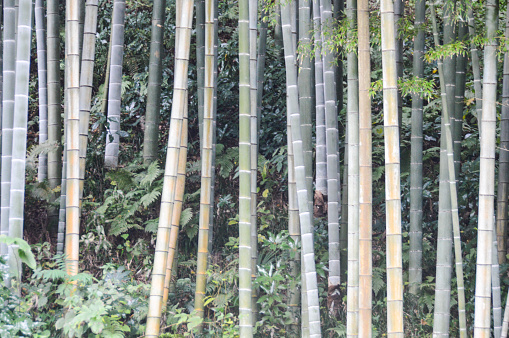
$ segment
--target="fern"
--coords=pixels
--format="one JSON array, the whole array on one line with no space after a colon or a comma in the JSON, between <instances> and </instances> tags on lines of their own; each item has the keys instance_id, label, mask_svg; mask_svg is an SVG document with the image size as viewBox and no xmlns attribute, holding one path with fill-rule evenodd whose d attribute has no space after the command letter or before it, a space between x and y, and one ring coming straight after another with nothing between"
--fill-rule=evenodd
<instances>
[{"instance_id":1,"label":"fern","mask_svg":"<svg viewBox=\"0 0 509 338\"><path fill-rule=\"evenodd\" d=\"M149 192L141 197L140 201L141 205L142 205L146 208L153 204L153 203L157 201L157 200L161 195L161 190L159 189L153 189L155 190Z\"/></svg>"},{"instance_id":2,"label":"fern","mask_svg":"<svg viewBox=\"0 0 509 338\"><path fill-rule=\"evenodd\" d=\"M185 226L189 223L193 216L192 209L190 208L186 208L188 209L183 210L181 214L180 221L180 225L181 227Z\"/></svg>"},{"instance_id":3,"label":"fern","mask_svg":"<svg viewBox=\"0 0 509 338\"><path fill-rule=\"evenodd\" d=\"M159 165L157 161L153 161L149 166L146 173L141 173L136 176L141 177L143 178L140 181L140 185L143 187L148 187L152 185L154 181L162 175L164 171L159 168Z\"/></svg>"},{"instance_id":4,"label":"fern","mask_svg":"<svg viewBox=\"0 0 509 338\"><path fill-rule=\"evenodd\" d=\"M57 149L59 147L58 146L57 142L46 141L44 143L32 146L28 152L27 155L26 161L27 169L35 169L35 164L37 161L39 156L45 154L47 154L52 151Z\"/></svg>"}]
</instances>

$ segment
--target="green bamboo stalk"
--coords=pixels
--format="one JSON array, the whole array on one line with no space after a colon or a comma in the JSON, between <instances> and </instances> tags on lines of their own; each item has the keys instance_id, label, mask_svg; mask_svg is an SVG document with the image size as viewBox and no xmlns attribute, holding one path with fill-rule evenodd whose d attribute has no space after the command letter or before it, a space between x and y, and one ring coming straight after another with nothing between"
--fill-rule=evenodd
<instances>
[{"instance_id":1,"label":"green bamboo stalk","mask_svg":"<svg viewBox=\"0 0 509 338\"><path fill-rule=\"evenodd\" d=\"M313 164L312 141L312 119L311 117L313 101L312 92L312 79L311 58L309 54L305 53L299 56L298 84L299 96L299 105L301 117L301 129L303 140L304 153L306 164L306 178L308 193L308 200L310 203L310 209L313 210ZM299 44L304 45L311 45L311 32L312 28L311 17L311 0L302 0L298 2L298 28ZM333 103L335 109L335 99Z\"/></svg>"},{"instance_id":2,"label":"green bamboo stalk","mask_svg":"<svg viewBox=\"0 0 509 338\"><path fill-rule=\"evenodd\" d=\"M124 32L125 12L126 5L125 0L114 0L113 4L111 42L111 53L110 76L108 99L108 118L109 126L106 139L105 158L105 168L116 168L118 164L119 143L120 139L121 99L122 69L123 57Z\"/></svg>"},{"instance_id":3,"label":"green bamboo stalk","mask_svg":"<svg viewBox=\"0 0 509 338\"><path fill-rule=\"evenodd\" d=\"M493 311L494 334L494 338L500 338L502 329L502 316L501 299L500 276L500 269L498 261L497 248L497 240L496 236L493 236L492 262L491 275L492 273L492 288L493 306L492 313Z\"/></svg>"},{"instance_id":4,"label":"green bamboo stalk","mask_svg":"<svg viewBox=\"0 0 509 338\"><path fill-rule=\"evenodd\" d=\"M197 71L198 101L198 109L199 131L200 140L202 140L203 134L203 120L204 98L204 83L205 53L205 0L196 0L196 65ZM200 152L202 147L200 144Z\"/></svg>"},{"instance_id":5,"label":"green bamboo stalk","mask_svg":"<svg viewBox=\"0 0 509 338\"><path fill-rule=\"evenodd\" d=\"M339 231L339 211L340 195L338 190L340 181L339 172L338 145L339 141L338 132L336 98L336 90L334 74L334 61L336 57L335 53L329 50L323 50L323 62L324 102L326 134L327 170L328 214L329 250L329 267L330 271L328 283L329 288L336 290L340 283ZM330 0L322 0L320 4L321 6L321 26L327 25L327 23L332 21L332 8ZM322 31L321 41L324 46L326 41L326 37Z\"/></svg>"},{"instance_id":6,"label":"green bamboo stalk","mask_svg":"<svg viewBox=\"0 0 509 338\"><path fill-rule=\"evenodd\" d=\"M47 87L47 63L46 42L45 19L44 9L42 0L35 0L35 15L36 35L37 51L38 73L38 92L39 124L39 144L42 144L46 142L48 137L48 122ZM47 179L47 153L39 155L38 176L38 181L41 182Z\"/></svg>"},{"instance_id":7,"label":"green bamboo stalk","mask_svg":"<svg viewBox=\"0 0 509 338\"><path fill-rule=\"evenodd\" d=\"M148 164L157 159L158 149L159 123L161 96L162 66L162 54L164 53L163 42L166 0L158 0L153 2L152 22L149 67L149 75L147 93L147 107L146 112L143 151L144 162Z\"/></svg>"},{"instance_id":8,"label":"green bamboo stalk","mask_svg":"<svg viewBox=\"0 0 509 338\"><path fill-rule=\"evenodd\" d=\"M320 193L324 196L328 196L327 185L327 158L326 137L325 114L323 71L323 63L321 47L322 47L321 28L321 23L320 0L313 0L313 7L314 38L315 50L315 56L314 60L315 64L315 100L316 122L316 193ZM333 270L334 264L330 261L333 259L329 254L329 270ZM335 275L335 272L330 271L328 276ZM331 244L329 243L329 249Z\"/></svg>"},{"instance_id":9,"label":"green bamboo stalk","mask_svg":"<svg viewBox=\"0 0 509 338\"><path fill-rule=\"evenodd\" d=\"M403 77L404 64L403 63L403 40L400 36L400 28L401 24L400 21L404 14L404 0L394 0L394 11L395 23L396 45L396 59L397 75L399 79ZM401 134L402 121L403 101L401 91L398 90L398 117L400 132Z\"/></svg>"},{"instance_id":10,"label":"green bamboo stalk","mask_svg":"<svg viewBox=\"0 0 509 338\"><path fill-rule=\"evenodd\" d=\"M504 311L503 323L501 333L501 338L507 338L507 336L509 325L509 292L506 301L506 305Z\"/></svg>"},{"instance_id":11,"label":"green bamboo stalk","mask_svg":"<svg viewBox=\"0 0 509 338\"><path fill-rule=\"evenodd\" d=\"M66 202L67 198L66 194L67 188L67 169L66 171L67 163L67 143L64 143L63 152L63 167L61 170L61 193L59 197L58 223L57 232L57 254L63 254L65 247L66 223ZM68 128L64 127L64 141L66 138ZM67 117L63 119L65 121L64 125L67 125Z\"/></svg>"},{"instance_id":12,"label":"green bamboo stalk","mask_svg":"<svg viewBox=\"0 0 509 338\"><path fill-rule=\"evenodd\" d=\"M466 80L466 71L467 59L465 55L460 54L456 56L455 96L455 106L454 113L452 113L454 122L453 132L454 150L454 158L456 177L458 177L460 173L461 151L461 146L463 122L464 99ZM458 24L458 34L457 39L461 42L466 40L468 29L465 21L460 21Z\"/></svg>"},{"instance_id":13,"label":"green bamboo stalk","mask_svg":"<svg viewBox=\"0 0 509 338\"><path fill-rule=\"evenodd\" d=\"M371 81L370 45L369 22L369 5L368 0L359 0L358 5L358 46L359 66L358 70L359 76L359 328L358 332L360 337L371 337L372 333L372 227L372 149L371 104L369 92Z\"/></svg>"},{"instance_id":14,"label":"green bamboo stalk","mask_svg":"<svg viewBox=\"0 0 509 338\"><path fill-rule=\"evenodd\" d=\"M316 193L320 193L324 196L328 196L327 185L327 158L326 137L325 114L324 92L323 73L323 63L321 47L322 47L321 28L321 23L320 0L314 0L313 3L314 42L315 46L315 99L316 121ZM329 254L329 278L335 275L333 259ZM329 248L332 245L329 242Z\"/></svg>"},{"instance_id":15,"label":"green bamboo stalk","mask_svg":"<svg viewBox=\"0 0 509 338\"><path fill-rule=\"evenodd\" d=\"M498 28L498 0L487 0L486 5L486 39L484 53L484 66L481 135L480 174L478 224L478 233L475 304L474 327L474 337L489 337L490 333L491 285L491 261L492 239L494 226L493 222L494 208L494 187L496 128L497 59L497 45L496 32Z\"/></svg>"},{"instance_id":16,"label":"green bamboo stalk","mask_svg":"<svg viewBox=\"0 0 509 338\"><path fill-rule=\"evenodd\" d=\"M215 43L214 34L214 20L216 9L214 0L205 0L205 60L203 127L202 132L203 138L201 139L202 149L201 161L202 165L201 176L200 208L198 242L197 267L196 279L195 308L196 313L202 318L204 317L204 301L206 293L207 272L207 268L209 257L209 245L210 223L212 222L213 206L212 186L214 185L213 176L213 167L212 163L214 155L214 150L213 146L215 133L216 133L214 119L214 96L216 80L214 72L217 67L214 48ZM199 327L201 332L202 326Z\"/></svg>"},{"instance_id":17,"label":"green bamboo stalk","mask_svg":"<svg viewBox=\"0 0 509 338\"><path fill-rule=\"evenodd\" d=\"M171 221L174 207L179 155L181 144L181 136L183 132L184 118L188 103L187 98L188 67L190 48L190 41L194 4L192 0L178 0L176 4L176 31L174 92L165 171L158 229L150 295L146 334L147 337L155 337L159 336L161 315L163 304L164 287L166 276Z\"/></svg>"},{"instance_id":18,"label":"green bamboo stalk","mask_svg":"<svg viewBox=\"0 0 509 338\"><path fill-rule=\"evenodd\" d=\"M11 175L9 214L9 236L17 238L23 238L24 205L25 187L26 149L27 132L29 89L30 59L30 53L32 37L32 4L31 0L20 0L19 5L18 29L16 44L16 56L15 71L16 77L14 93L14 115L12 131L12 149L11 172L16 174ZM9 247L9 256L10 278L14 277L21 283L21 259L20 261L15 244Z\"/></svg>"},{"instance_id":19,"label":"green bamboo stalk","mask_svg":"<svg viewBox=\"0 0 509 338\"><path fill-rule=\"evenodd\" d=\"M287 107L290 120L292 142L294 153L297 197L302 243L302 269L303 287L305 294L304 302L306 302L307 314L309 323L309 327L304 327L303 336L316 337L321 337L318 291L315 266L313 236L313 230L311 220L311 210L309 210L309 206L305 172L305 164L302 143L302 139L300 127L301 123L299 109L297 79L297 70L295 64L295 50L293 44L291 29L291 11L289 3L281 6L282 22L287 84ZM303 318L303 323L306 319L307 318Z\"/></svg>"},{"instance_id":20,"label":"green bamboo stalk","mask_svg":"<svg viewBox=\"0 0 509 338\"><path fill-rule=\"evenodd\" d=\"M354 51L350 51L347 55L348 89L348 101L347 105L348 125L348 238L348 271L347 276L348 280L347 285L347 336L352 337L358 336L359 326L359 80L357 55ZM353 33L357 27L357 0L349 0L347 3L347 16L350 25L348 31L350 38L353 38Z\"/></svg>"},{"instance_id":21,"label":"green bamboo stalk","mask_svg":"<svg viewBox=\"0 0 509 338\"><path fill-rule=\"evenodd\" d=\"M112 47L112 36L110 35L109 47L108 50L107 61L105 69L105 77L103 87L103 91L101 101L101 106L100 111L102 116L106 116L107 112L108 102L109 87L110 79L111 57Z\"/></svg>"},{"instance_id":22,"label":"green bamboo stalk","mask_svg":"<svg viewBox=\"0 0 509 338\"><path fill-rule=\"evenodd\" d=\"M392 0L381 0L382 66L383 71L384 121L385 159L386 208L387 264L387 319L388 337L404 337L403 322L403 293L402 260L401 208L400 169L399 136L397 100L398 93L397 82L395 46L396 38L394 26L394 10Z\"/></svg>"},{"instance_id":23,"label":"green bamboo stalk","mask_svg":"<svg viewBox=\"0 0 509 338\"><path fill-rule=\"evenodd\" d=\"M83 51L83 46L84 34L85 26L86 6L86 0L77 0L79 1L78 6L79 14L78 12L79 28L78 36L79 40L79 51L80 61L81 63L81 58Z\"/></svg>"},{"instance_id":24,"label":"green bamboo stalk","mask_svg":"<svg viewBox=\"0 0 509 338\"><path fill-rule=\"evenodd\" d=\"M472 69L474 80L474 90L476 106L476 113L480 132L481 134L482 104L482 83L480 70L479 51L474 41L472 40L470 49L471 53L472 65ZM472 4L470 4L468 8L467 14L468 20L468 32L469 36L474 37L475 35L475 20L474 20Z\"/></svg>"},{"instance_id":25,"label":"green bamboo stalk","mask_svg":"<svg viewBox=\"0 0 509 338\"><path fill-rule=\"evenodd\" d=\"M249 60L250 54L249 25L249 0L241 0L239 4L239 99L239 216L239 317L240 335L243 337L253 337L252 294L252 268L251 261L252 257L251 253L252 249L251 234L251 163L250 146L251 142L250 115L251 110L250 89L250 64Z\"/></svg>"},{"instance_id":26,"label":"green bamboo stalk","mask_svg":"<svg viewBox=\"0 0 509 338\"><path fill-rule=\"evenodd\" d=\"M422 280L422 255L423 251L422 244L423 192L423 164L422 160L423 148L423 98L413 93L412 98L411 144L410 197L410 229L409 233L410 241L409 274L409 291L414 294L418 294ZM415 26L417 29L417 34L414 40L413 76L424 78L424 59L423 61L425 37L424 35L425 7L425 0L417 0L415 6Z\"/></svg>"},{"instance_id":27,"label":"green bamboo stalk","mask_svg":"<svg viewBox=\"0 0 509 338\"><path fill-rule=\"evenodd\" d=\"M445 74L443 60L439 59L437 63L439 73L442 102L443 107L442 112L442 142L445 133L446 164L449 184L449 198L451 210L453 235L454 239L455 263L456 271L458 294L458 310L460 337L467 337L464 284L462 261L460 232L459 221L458 206L457 183L455 174L454 155L453 131L451 125L454 121L449 114L449 107L447 97L447 81L445 81ZM435 46L439 45L435 10L433 3L431 6L434 38ZM447 328L447 331L441 332L447 336L449 323L438 328ZM444 315L441 320L448 322L449 318ZM450 273L449 275L449 291L450 289Z\"/></svg>"},{"instance_id":28,"label":"green bamboo stalk","mask_svg":"<svg viewBox=\"0 0 509 338\"><path fill-rule=\"evenodd\" d=\"M79 195L80 201L80 208L83 195L88 137L89 124L93 85L93 75L95 56L95 47L97 27L98 7L98 0L87 0L86 7L83 43L81 58L81 68L79 93L80 121L79 153L80 177L80 191Z\"/></svg>"},{"instance_id":29,"label":"green bamboo stalk","mask_svg":"<svg viewBox=\"0 0 509 338\"><path fill-rule=\"evenodd\" d=\"M47 0L47 74L48 96L48 142L58 145L48 153L48 179L51 190L61 185L62 177L62 124L61 111L62 113L61 92L60 47L60 16L59 1L55 0ZM48 229L51 237L56 236L58 241L58 230L59 215L57 207L51 206L48 209ZM60 196L56 192L52 197L56 200Z\"/></svg>"},{"instance_id":30,"label":"green bamboo stalk","mask_svg":"<svg viewBox=\"0 0 509 338\"><path fill-rule=\"evenodd\" d=\"M505 52L504 55L503 78L502 99L500 131L500 148L499 163L498 180L496 229L497 233L498 253L498 261L501 265L506 262L507 247L506 244L508 216L509 180L509 53ZM505 28L505 37L509 39L509 15L506 15ZM506 41L505 47L507 48L509 45Z\"/></svg>"},{"instance_id":31,"label":"green bamboo stalk","mask_svg":"<svg viewBox=\"0 0 509 338\"><path fill-rule=\"evenodd\" d=\"M61 79L60 62L60 12L58 0L47 0L47 55L48 108L48 142L55 143L59 146L48 153L48 178L50 186L53 189L61 184L62 156L62 139L61 98L61 88L60 83ZM53 213L50 208L50 214L55 214ZM53 222L50 218L50 224Z\"/></svg>"},{"instance_id":32,"label":"green bamboo stalk","mask_svg":"<svg viewBox=\"0 0 509 338\"><path fill-rule=\"evenodd\" d=\"M1 194L0 217L1 221L0 234L5 235L9 235L9 221L11 181L11 170L12 148L13 141L12 132L14 116L14 94L16 49L15 36L15 13L13 0L6 0L3 7L4 15L3 54L3 77L2 90L3 94L2 101L2 155L1 178ZM8 253L7 245L1 243L1 253L5 258Z\"/></svg>"},{"instance_id":33,"label":"green bamboo stalk","mask_svg":"<svg viewBox=\"0 0 509 338\"><path fill-rule=\"evenodd\" d=\"M257 189L258 147L258 110L257 103L258 99L257 94L257 36L258 14L258 0L249 0L249 77L250 99L250 171L250 179L251 185L250 189L251 203L250 211L251 241L251 276L253 283L256 278L258 253L257 246L258 242L257 221ZM252 315L253 325L256 324L258 312L257 299L258 289L253 289L251 295Z\"/></svg>"},{"instance_id":34,"label":"green bamboo stalk","mask_svg":"<svg viewBox=\"0 0 509 338\"><path fill-rule=\"evenodd\" d=\"M443 62L444 64L444 76L446 91L446 99L448 107L447 106L451 121L452 134L455 135L455 126L456 128L455 119L455 97L456 59L455 54L444 58ZM443 44L445 45L450 44L456 41L457 27L455 18L456 0L444 2L443 15Z\"/></svg>"}]
</instances>

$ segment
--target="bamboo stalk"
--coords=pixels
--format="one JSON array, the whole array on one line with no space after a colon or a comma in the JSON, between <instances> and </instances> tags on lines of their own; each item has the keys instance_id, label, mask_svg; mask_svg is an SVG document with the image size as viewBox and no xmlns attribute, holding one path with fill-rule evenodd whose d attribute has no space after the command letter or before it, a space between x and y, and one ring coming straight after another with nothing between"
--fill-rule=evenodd
<instances>
[{"instance_id":1,"label":"bamboo stalk","mask_svg":"<svg viewBox=\"0 0 509 338\"><path fill-rule=\"evenodd\" d=\"M395 48L394 10L392 0L381 0L382 64L383 73L384 119L385 161L386 205L387 261L387 319L388 337L404 337L403 322L403 293L402 260L401 208L400 165L398 116L397 103L398 90L397 83Z\"/></svg>"},{"instance_id":2,"label":"bamboo stalk","mask_svg":"<svg viewBox=\"0 0 509 338\"><path fill-rule=\"evenodd\" d=\"M46 142L48 138L48 109L47 76L47 60L46 41L45 18L44 8L42 0L35 0L35 14L36 34L37 52L38 74L38 98L39 102L38 106L39 110L39 144L42 144ZM47 153L39 155L38 176L38 181L41 182L47 179Z\"/></svg>"},{"instance_id":3,"label":"bamboo stalk","mask_svg":"<svg viewBox=\"0 0 509 338\"><path fill-rule=\"evenodd\" d=\"M161 200L161 205L152 278L146 333L146 337L155 337L159 336L161 315L163 304L164 285L166 276L171 221L175 202L175 195L177 180L179 156L181 144L181 136L183 132L185 111L187 110L187 88L190 41L194 4L192 0L178 0L176 8L176 19L175 70L174 87L173 102L165 170Z\"/></svg>"}]
</instances>

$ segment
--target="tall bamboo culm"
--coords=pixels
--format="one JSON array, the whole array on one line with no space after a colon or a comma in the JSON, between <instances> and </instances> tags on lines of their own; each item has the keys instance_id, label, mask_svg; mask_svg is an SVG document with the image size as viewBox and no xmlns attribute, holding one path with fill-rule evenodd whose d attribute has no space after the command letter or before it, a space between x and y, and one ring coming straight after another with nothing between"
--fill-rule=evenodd
<instances>
[{"instance_id":1,"label":"tall bamboo culm","mask_svg":"<svg viewBox=\"0 0 509 338\"><path fill-rule=\"evenodd\" d=\"M502 98L500 132L500 148L499 163L498 180L497 203L497 213L496 222L498 260L500 264L506 263L507 245L506 247L508 216L509 180L509 54L507 51L504 55ZM509 15L506 15L505 28L505 37L509 39ZM506 39L506 49L509 45Z\"/></svg>"},{"instance_id":2,"label":"tall bamboo culm","mask_svg":"<svg viewBox=\"0 0 509 338\"><path fill-rule=\"evenodd\" d=\"M249 0L249 78L250 100L250 167L251 172L250 177L251 185L250 189L251 203L250 209L251 217L250 223L251 229L251 273L252 283L256 278L258 252L257 247L258 242L257 219L257 181L258 147L258 130L257 87L257 40L258 8L258 0ZM258 310L257 301L257 289L253 288L251 295L252 299L252 314L253 326L256 323Z\"/></svg>"},{"instance_id":3,"label":"tall bamboo culm","mask_svg":"<svg viewBox=\"0 0 509 338\"><path fill-rule=\"evenodd\" d=\"M182 211L185 188L185 181L187 164L188 128L188 107L186 106L185 108L182 125L182 129L177 172L176 185L170 230L169 244L163 295L163 308L167 303L172 276L177 273L177 266L174 266L174 263L178 262L178 244L180 221Z\"/></svg>"},{"instance_id":4,"label":"tall bamboo culm","mask_svg":"<svg viewBox=\"0 0 509 338\"><path fill-rule=\"evenodd\" d=\"M61 115L62 111L61 92L60 48L60 9L58 0L47 0L47 75L48 97L48 141L58 146L48 153L48 179L51 190L62 184L62 120ZM58 232L58 207L50 207L48 211L49 221L49 232L52 237L56 237ZM60 194L55 194L54 199L58 198ZM61 249L63 250L63 244Z\"/></svg>"},{"instance_id":5,"label":"tall bamboo culm","mask_svg":"<svg viewBox=\"0 0 509 338\"><path fill-rule=\"evenodd\" d=\"M146 337L155 337L159 336L161 315L163 305L164 287L166 276L171 221L173 214L177 181L179 155L186 111L188 103L187 98L188 67L194 2L190 0L177 0L176 5L175 73L174 84L174 91L169 136L162 195L161 196L161 205L152 278L146 332Z\"/></svg>"},{"instance_id":6,"label":"tall bamboo culm","mask_svg":"<svg viewBox=\"0 0 509 338\"><path fill-rule=\"evenodd\" d=\"M336 291L340 283L339 230L340 195L338 190L340 186L338 150L339 137L338 132L336 97L336 90L334 68L334 61L337 56L331 51L325 48L322 50L323 58L322 66L323 68L323 94L325 117L327 181L328 214L329 260L329 270L330 270L328 283L329 289ZM320 4L321 12L321 26L324 27L330 23L332 19L332 6L330 0L321 0ZM321 43L325 46L327 37L322 30Z\"/></svg>"},{"instance_id":7,"label":"tall bamboo culm","mask_svg":"<svg viewBox=\"0 0 509 338\"><path fill-rule=\"evenodd\" d=\"M422 223L423 213L422 209L423 203L422 187L423 173L422 153L423 149L423 99L418 95L413 94L412 99L411 143L410 198L410 225L409 238L410 244L409 267L409 291L414 294L418 294L422 280ZM418 0L415 4L415 25L417 29L417 34L414 41L413 75L420 78L424 77L424 59L423 61L425 39L423 26L425 18L425 0Z\"/></svg>"},{"instance_id":8,"label":"tall bamboo culm","mask_svg":"<svg viewBox=\"0 0 509 338\"><path fill-rule=\"evenodd\" d=\"M241 0L239 4L239 112L239 314L240 336L248 338L253 336L252 295L252 265L251 261L252 257L251 226L251 162L251 131L250 116L251 112L250 85L250 59L249 18L249 0Z\"/></svg>"},{"instance_id":9,"label":"tall bamboo culm","mask_svg":"<svg viewBox=\"0 0 509 338\"><path fill-rule=\"evenodd\" d=\"M484 64L482 106L481 139L480 169L478 234L475 300L474 331L474 337L490 337L491 287L491 260L492 240L494 228L493 219L494 211L494 185L496 134L496 124L497 64L497 45L496 32L498 28L498 0L487 0L486 5L486 41L484 51Z\"/></svg>"},{"instance_id":10,"label":"tall bamboo culm","mask_svg":"<svg viewBox=\"0 0 509 338\"><path fill-rule=\"evenodd\" d=\"M143 152L144 162L149 163L157 159L158 149L159 122L161 95L162 63L163 53L164 52L163 43L165 15L166 4L166 0L158 0L153 2L151 30L150 56L149 61L149 75L147 91L147 106L145 118L145 124Z\"/></svg>"},{"instance_id":11,"label":"tall bamboo culm","mask_svg":"<svg viewBox=\"0 0 509 338\"><path fill-rule=\"evenodd\" d=\"M460 337L466 338L467 334L465 304L465 296L463 274L460 232L459 221L456 171L454 159L454 141L452 124L455 123L455 119L451 118L449 111L449 105L447 101L447 82L445 78L444 64L442 59L439 59L437 63L439 73L442 102L442 122L441 148L444 148L443 143L445 143L446 163L444 163L446 167L449 190L449 198L453 237L454 243L455 263L458 294L458 310ZM435 9L433 3L431 6L433 29L435 45L439 46ZM448 331L444 330L450 325L445 321L448 321L448 314L444 313L442 317L441 334L448 335ZM449 278L449 291L450 289L450 275ZM451 251L442 253L445 255Z\"/></svg>"},{"instance_id":12,"label":"tall bamboo culm","mask_svg":"<svg viewBox=\"0 0 509 338\"><path fill-rule=\"evenodd\" d=\"M122 74L123 54L125 13L126 5L125 0L114 0L113 4L111 42L111 57L108 100L108 111L107 113L109 126L106 138L105 159L105 168L116 168L118 164L120 134L121 106L121 94Z\"/></svg>"},{"instance_id":13,"label":"tall bamboo culm","mask_svg":"<svg viewBox=\"0 0 509 338\"><path fill-rule=\"evenodd\" d=\"M315 265L311 210L309 208L305 169L304 154L300 127L301 123L299 109L297 79L297 70L295 62L295 52L291 29L291 12L289 3L281 6L281 12L284 46L287 86L287 109L290 116L290 123L293 149L295 154L294 158L295 162L295 176L300 225L302 244L302 284L305 295L303 304L303 308L307 307L308 326L303 328L302 336L317 337L321 337L320 317L317 280ZM303 322L307 319L303 317Z\"/></svg>"},{"instance_id":14,"label":"tall bamboo culm","mask_svg":"<svg viewBox=\"0 0 509 338\"><path fill-rule=\"evenodd\" d=\"M370 46L369 21L369 0L358 0L358 22L359 94L359 337L371 337L372 333L372 218L372 152L371 103L369 92L371 81Z\"/></svg>"},{"instance_id":15,"label":"tall bamboo culm","mask_svg":"<svg viewBox=\"0 0 509 338\"><path fill-rule=\"evenodd\" d=\"M35 16L36 34L37 52L38 74L38 95L39 121L39 144L42 144L46 142L48 137L48 104L47 99L48 95L47 90L47 57L46 44L45 15L43 3L43 0L35 0ZM39 155L38 176L38 181L41 182L47 179L47 154L45 153Z\"/></svg>"},{"instance_id":16,"label":"tall bamboo culm","mask_svg":"<svg viewBox=\"0 0 509 338\"><path fill-rule=\"evenodd\" d=\"M347 285L347 337L358 337L359 325L359 84L358 61L355 51L350 51L347 55L348 95L347 109L348 121L347 129L348 131L348 219L348 271L347 276L348 280ZM353 33L357 27L357 0L347 0L347 17L349 21L349 27L348 34L353 38Z\"/></svg>"},{"instance_id":17,"label":"tall bamboo culm","mask_svg":"<svg viewBox=\"0 0 509 338\"><path fill-rule=\"evenodd\" d=\"M65 70L69 73L66 76L66 102L67 106L66 139L67 154L66 179L66 233L65 240L66 270L69 275L76 275L78 272L79 258L79 245L80 211L79 199L80 173L79 159L80 115L79 82L80 66L79 43L79 0L66 0L66 61L67 65Z\"/></svg>"},{"instance_id":18,"label":"tall bamboo culm","mask_svg":"<svg viewBox=\"0 0 509 338\"><path fill-rule=\"evenodd\" d=\"M3 52L3 87L2 91L3 95L2 100L2 155L1 178L1 192L0 213L1 225L0 230L2 235L9 235L9 222L11 179L11 165L13 140L12 133L14 114L14 93L15 89L12 84L15 83L15 66L16 54L15 31L15 17L14 0L6 0L3 7L4 13ZM7 245L1 243L1 253L4 257L8 254Z\"/></svg>"},{"instance_id":19,"label":"tall bamboo culm","mask_svg":"<svg viewBox=\"0 0 509 338\"><path fill-rule=\"evenodd\" d=\"M398 92L397 85L395 46L396 39L394 25L394 10L392 0L381 0L381 20L382 34L381 39L383 78L385 160L386 210L387 262L387 325L389 337L404 337L403 322L403 289L402 264L401 203L400 170L399 135L397 101Z\"/></svg>"},{"instance_id":20,"label":"tall bamboo culm","mask_svg":"<svg viewBox=\"0 0 509 338\"><path fill-rule=\"evenodd\" d=\"M212 215L213 211L212 188L214 184L213 177L213 147L215 132L214 113L215 109L214 100L214 95L216 82L215 75L216 61L214 53L214 17L217 9L214 0L205 0L205 56L204 99L203 122L201 144L201 161L202 165L201 176L200 208L199 223L197 265L195 303L195 310L200 317L204 318L204 301L206 293L207 269L209 257L209 232L210 223L213 219Z\"/></svg>"},{"instance_id":21,"label":"tall bamboo culm","mask_svg":"<svg viewBox=\"0 0 509 338\"><path fill-rule=\"evenodd\" d=\"M11 172L16 174L11 176L9 212L9 236L17 238L23 238L24 207L25 185L26 152L29 92L30 53L32 38L32 4L31 0L19 0L19 10L16 45L15 81L14 98L14 115L12 131L12 151ZM10 246L9 255L10 277L16 277L21 283L21 262L18 256L17 245Z\"/></svg>"},{"instance_id":22,"label":"tall bamboo culm","mask_svg":"<svg viewBox=\"0 0 509 338\"><path fill-rule=\"evenodd\" d=\"M80 116L79 124L80 126L79 148L80 184L80 208L83 194L85 174L86 160L90 114L93 85L93 77L95 54L95 47L97 26L98 4L98 0L87 0L86 5L83 44L81 59L79 98Z\"/></svg>"}]
</instances>

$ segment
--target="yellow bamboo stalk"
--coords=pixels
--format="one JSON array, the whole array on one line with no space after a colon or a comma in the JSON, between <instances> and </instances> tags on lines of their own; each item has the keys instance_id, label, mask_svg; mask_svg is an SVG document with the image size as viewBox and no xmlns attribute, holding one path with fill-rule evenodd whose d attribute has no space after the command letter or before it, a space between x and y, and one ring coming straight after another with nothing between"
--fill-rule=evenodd
<instances>
[{"instance_id":1,"label":"yellow bamboo stalk","mask_svg":"<svg viewBox=\"0 0 509 338\"><path fill-rule=\"evenodd\" d=\"M152 278L151 289L147 319L146 337L158 337L160 329L160 322L163 303L164 289L164 284L166 276L170 231L170 223L172 219L175 200L175 193L177 189L177 182L178 166L182 132L184 125L184 118L188 103L187 96L188 68L194 0L176 0L176 27L174 92L166 162L161 201L161 205Z\"/></svg>"},{"instance_id":2,"label":"yellow bamboo stalk","mask_svg":"<svg viewBox=\"0 0 509 338\"><path fill-rule=\"evenodd\" d=\"M66 139L67 153L67 164L66 171L67 175L66 198L66 234L65 238L66 270L69 275L77 275L79 268L79 233L80 221L79 188L80 184L79 175L80 171L79 166L79 137L80 135L79 124L80 113L79 108L79 81L80 67L79 44L78 34L79 34L79 0L66 0L66 19L67 23L66 40L66 62L68 63L66 79L67 97L68 111Z\"/></svg>"},{"instance_id":3,"label":"yellow bamboo stalk","mask_svg":"<svg viewBox=\"0 0 509 338\"><path fill-rule=\"evenodd\" d=\"M394 8L392 0L381 0L381 36L383 79L383 93L385 156L386 212L387 262L387 321L388 337L403 337L403 288L402 263L401 203L399 135L398 118L398 95L396 65L396 41L394 19Z\"/></svg>"},{"instance_id":4,"label":"yellow bamboo stalk","mask_svg":"<svg viewBox=\"0 0 509 338\"><path fill-rule=\"evenodd\" d=\"M372 236L372 142L371 117L371 102L369 94L370 82L370 56L369 23L369 0L358 0L358 24L359 96L359 213L359 328L359 337L371 337L372 333Z\"/></svg>"}]
</instances>

